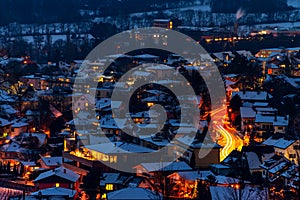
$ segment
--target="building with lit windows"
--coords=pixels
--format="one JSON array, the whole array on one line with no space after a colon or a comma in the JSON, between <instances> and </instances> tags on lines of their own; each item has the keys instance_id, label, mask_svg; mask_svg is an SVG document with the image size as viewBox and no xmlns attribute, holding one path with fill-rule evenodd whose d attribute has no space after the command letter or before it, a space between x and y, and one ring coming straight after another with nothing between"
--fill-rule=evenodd
<instances>
[{"instance_id":1,"label":"building with lit windows","mask_svg":"<svg viewBox=\"0 0 300 200\"><path fill-rule=\"evenodd\" d=\"M173 29L173 22L169 19L154 19L153 24L154 27L163 28L169 29Z\"/></svg>"},{"instance_id":2,"label":"building with lit windows","mask_svg":"<svg viewBox=\"0 0 300 200\"><path fill-rule=\"evenodd\" d=\"M79 180L80 176L76 173L71 170L67 169L63 167L58 167L60 168L53 169L40 174L34 181L35 186L40 190L55 187L59 187L64 188L77 190L79 186Z\"/></svg>"}]
</instances>

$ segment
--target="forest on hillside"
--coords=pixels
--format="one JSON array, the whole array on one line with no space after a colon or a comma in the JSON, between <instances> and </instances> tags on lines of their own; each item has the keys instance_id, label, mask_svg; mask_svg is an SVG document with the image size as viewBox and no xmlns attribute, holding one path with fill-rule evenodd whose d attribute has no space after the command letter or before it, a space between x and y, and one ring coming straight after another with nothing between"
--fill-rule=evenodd
<instances>
[{"instance_id":1,"label":"forest on hillside","mask_svg":"<svg viewBox=\"0 0 300 200\"><path fill-rule=\"evenodd\" d=\"M212 12L219 13L235 13L241 6L247 13L256 12L275 12L293 9L287 5L287 0L1 0L0 9L0 25L6 25L13 22L22 23L41 23L39 24L61 22L61 23L89 21L95 17L116 16L127 16L131 13L135 13L153 11L163 11L167 9L175 9L187 7L191 7L195 5L201 5L205 4L211 6Z\"/></svg>"}]
</instances>

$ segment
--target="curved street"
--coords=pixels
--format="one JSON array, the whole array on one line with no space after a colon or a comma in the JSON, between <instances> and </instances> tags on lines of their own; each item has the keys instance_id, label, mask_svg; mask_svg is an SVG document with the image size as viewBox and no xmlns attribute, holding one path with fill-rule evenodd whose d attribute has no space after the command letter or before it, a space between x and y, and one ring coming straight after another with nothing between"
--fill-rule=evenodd
<instances>
[{"instance_id":1,"label":"curved street","mask_svg":"<svg viewBox=\"0 0 300 200\"><path fill-rule=\"evenodd\" d=\"M236 149L240 151L242 149L243 145L243 140L238 134L235 128L231 127L225 126L225 119L227 114L226 111L226 106L221 106L223 107L215 109L211 112L211 116L213 120L213 128L217 134L216 139L217 143L223 147L220 153L220 161L223 161L232 151Z\"/></svg>"}]
</instances>

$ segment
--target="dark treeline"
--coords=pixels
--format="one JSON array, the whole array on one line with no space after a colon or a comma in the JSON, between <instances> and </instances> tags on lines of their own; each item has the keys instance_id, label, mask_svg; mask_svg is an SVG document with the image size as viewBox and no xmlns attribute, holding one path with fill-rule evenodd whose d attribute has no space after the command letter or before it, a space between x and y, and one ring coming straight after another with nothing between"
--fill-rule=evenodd
<instances>
[{"instance_id":1,"label":"dark treeline","mask_svg":"<svg viewBox=\"0 0 300 200\"><path fill-rule=\"evenodd\" d=\"M90 17L101 16L108 16L125 15L136 12L143 12L157 10L163 10L167 8L178 8L195 4L196 0L1 0L0 9L0 25L5 25L12 22L25 23L42 23L65 22L77 22L89 19ZM93 11L92 16L89 16L88 12L83 11Z\"/></svg>"},{"instance_id":2,"label":"dark treeline","mask_svg":"<svg viewBox=\"0 0 300 200\"><path fill-rule=\"evenodd\" d=\"M37 23L58 22L67 22L77 20L79 19L80 0L50 0L52 1L46 0L2 0L0 6L0 24L2 25L7 24L12 22L25 23Z\"/></svg>"},{"instance_id":3,"label":"dark treeline","mask_svg":"<svg viewBox=\"0 0 300 200\"><path fill-rule=\"evenodd\" d=\"M251 13L258 13L265 12L263 13L273 12L284 11L289 10L294 8L288 6L287 4L287 0L212 0L211 3L212 8L212 12L227 13L234 13L240 8L242 8L246 10L246 12Z\"/></svg>"},{"instance_id":4,"label":"dark treeline","mask_svg":"<svg viewBox=\"0 0 300 200\"><path fill-rule=\"evenodd\" d=\"M76 22L87 20L89 20L94 17L127 15L131 13L153 11L162 11L166 9L179 8L195 5L197 3L211 3L212 9L213 12L232 13L236 12L241 6L248 12L271 12L293 9L287 6L287 0L209 0L211 1L203 0L198 1L196 0L1 0L0 9L0 25L5 25L13 22L24 23L31 23Z\"/></svg>"}]
</instances>

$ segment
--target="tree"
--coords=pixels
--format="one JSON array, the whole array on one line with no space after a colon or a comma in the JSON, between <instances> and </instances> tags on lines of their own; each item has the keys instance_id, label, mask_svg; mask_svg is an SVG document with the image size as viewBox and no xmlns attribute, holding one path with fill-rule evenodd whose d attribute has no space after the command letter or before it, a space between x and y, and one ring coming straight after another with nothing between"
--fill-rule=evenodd
<instances>
[{"instance_id":1,"label":"tree","mask_svg":"<svg viewBox=\"0 0 300 200\"><path fill-rule=\"evenodd\" d=\"M232 111L237 112L241 111L240 110L241 105L242 107L242 101L239 95L236 94L235 97L234 95L230 101L230 106L232 109Z\"/></svg>"},{"instance_id":2,"label":"tree","mask_svg":"<svg viewBox=\"0 0 300 200\"><path fill-rule=\"evenodd\" d=\"M88 174L83 178L83 189L89 197L89 199L96 199L97 192L98 194L100 190L99 186L100 182L100 178L102 175L102 171L98 168L92 168Z\"/></svg>"}]
</instances>

